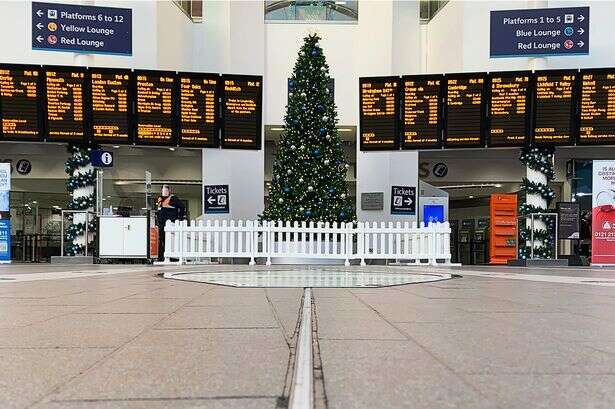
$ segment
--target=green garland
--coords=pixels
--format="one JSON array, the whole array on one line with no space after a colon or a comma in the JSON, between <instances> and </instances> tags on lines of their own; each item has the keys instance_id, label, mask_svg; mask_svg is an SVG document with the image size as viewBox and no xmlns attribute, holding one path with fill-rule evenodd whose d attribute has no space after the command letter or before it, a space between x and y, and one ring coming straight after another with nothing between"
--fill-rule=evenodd
<instances>
[{"instance_id":1,"label":"green garland","mask_svg":"<svg viewBox=\"0 0 615 409\"><path fill-rule=\"evenodd\" d=\"M96 173L93 169L85 172L78 172L79 169L87 166L90 162L90 153L93 148L88 146L70 144L67 149L70 156L65 163L65 171L68 175L68 179L66 183L66 188L72 197L66 207L71 210L86 210L95 206L96 195L93 193L86 196L75 197L74 193L76 189L95 185L96 177ZM65 255L72 256L85 254L85 246L74 242L79 236L85 235L85 223L74 223L69 225L65 232ZM88 233L95 233L97 229L97 220L92 220L88 222ZM74 218L71 214L68 219L72 222ZM93 241L90 241L89 246L93 245Z\"/></svg>"},{"instance_id":2,"label":"green garland","mask_svg":"<svg viewBox=\"0 0 615 409\"><path fill-rule=\"evenodd\" d=\"M554 179L553 156L554 152L554 148L522 148L519 160L526 166L535 171L542 173L548 182ZM555 197L555 193L547 184L534 182L525 177L522 181L520 190L528 194L534 194L538 195L548 203L546 208L539 207L526 203L521 203L519 207L519 215L526 216L531 214L550 213L548 206ZM554 221L551 216L543 215L534 215L535 220L540 220L546 224L547 230L543 229L534 229L534 243L540 242L541 245L534 247L533 257L546 259L553 258L554 227ZM528 243L532 237L530 228L526 219L524 227L520 227L519 234L519 258L526 259L532 257L531 247Z\"/></svg>"}]
</instances>

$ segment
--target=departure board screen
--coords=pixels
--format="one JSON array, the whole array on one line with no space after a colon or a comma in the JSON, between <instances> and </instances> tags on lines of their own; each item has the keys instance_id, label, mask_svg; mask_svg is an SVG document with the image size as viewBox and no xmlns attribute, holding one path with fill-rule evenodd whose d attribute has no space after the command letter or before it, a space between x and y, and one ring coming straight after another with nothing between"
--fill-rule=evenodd
<instances>
[{"instance_id":1,"label":"departure board screen","mask_svg":"<svg viewBox=\"0 0 615 409\"><path fill-rule=\"evenodd\" d=\"M473 74L454 74L446 77L446 87L445 110L446 123L444 131L444 146L464 148L477 147L483 147L484 107L484 97L485 73L477 73Z\"/></svg>"},{"instance_id":2,"label":"departure board screen","mask_svg":"<svg viewBox=\"0 0 615 409\"><path fill-rule=\"evenodd\" d=\"M574 109L575 105L574 92L577 73L573 71L536 71L535 75L536 85L534 107L533 143L537 145L568 145L572 144Z\"/></svg>"},{"instance_id":3,"label":"departure board screen","mask_svg":"<svg viewBox=\"0 0 615 409\"><path fill-rule=\"evenodd\" d=\"M393 150L399 148L398 125L399 102L398 91L400 80L398 77L373 77L369 78L360 78L360 150Z\"/></svg>"},{"instance_id":4,"label":"departure board screen","mask_svg":"<svg viewBox=\"0 0 615 409\"><path fill-rule=\"evenodd\" d=\"M136 128L135 143L145 145L171 145L175 144L177 131L176 106L173 102L176 98L176 76L174 72L151 71L134 71L136 86Z\"/></svg>"},{"instance_id":5,"label":"departure board screen","mask_svg":"<svg viewBox=\"0 0 615 409\"><path fill-rule=\"evenodd\" d=\"M224 125L221 144L223 148L248 149L261 149L262 129L262 76L240 76L226 75L221 78L223 82L222 103L223 121Z\"/></svg>"},{"instance_id":6,"label":"departure board screen","mask_svg":"<svg viewBox=\"0 0 615 409\"><path fill-rule=\"evenodd\" d=\"M85 97L85 68L75 67L47 67L45 71L46 113L46 123L47 140L63 142L83 141L85 137L84 101Z\"/></svg>"},{"instance_id":7,"label":"departure board screen","mask_svg":"<svg viewBox=\"0 0 615 409\"><path fill-rule=\"evenodd\" d=\"M615 69L607 70L581 70L580 97L580 113L578 143L582 144L615 144Z\"/></svg>"},{"instance_id":8,"label":"departure board screen","mask_svg":"<svg viewBox=\"0 0 615 409\"><path fill-rule=\"evenodd\" d=\"M31 66L1 65L0 70L0 116L2 123L0 131L0 138L4 139L36 141L42 139L41 125L39 110L40 81L41 75L39 67Z\"/></svg>"},{"instance_id":9,"label":"departure board screen","mask_svg":"<svg viewBox=\"0 0 615 409\"><path fill-rule=\"evenodd\" d=\"M92 68L90 72L91 102L91 133L94 141L100 143L131 143L130 105L131 101L130 94L131 74L130 70L123 70Z\"/></svg>"},{"instance_id":10,"label":"departure board screen","mask_svg":"<svg viewBox=\"0 0 615 409\"><path fill-rule=\"evenodd\" d=\"M220 80L220 76L215 74L194 74L180 73L179 77L180 85L180 145L205 148L214 148L219 146L218 139L218 132L219 98L218 87Z\"/></svg>"},{"instance_id":11,"label":"departure board screen","mask_svg":"<svg viewBox=\"0 0 615 409\"><path fill-rule=\"evenodd\" d=\"M439 148L441 144L441 103L442 85L444 77L440 76L411 76L402 78L403 89L402 110L402 149L420 149Z\"/></svg>"},{"instance_id":12,"label":"departure board screen","mask_svg":"<svg viewBox=\"0 0 615 409\"><path fill-rule=\"evenodd\" d=\"M511 146L522 146L529 142L529 95L531 72L492 73L490 77L490 102L489 109L490 125L488 135L488 146L502 147Z\"/></svg>"}]
</instances>

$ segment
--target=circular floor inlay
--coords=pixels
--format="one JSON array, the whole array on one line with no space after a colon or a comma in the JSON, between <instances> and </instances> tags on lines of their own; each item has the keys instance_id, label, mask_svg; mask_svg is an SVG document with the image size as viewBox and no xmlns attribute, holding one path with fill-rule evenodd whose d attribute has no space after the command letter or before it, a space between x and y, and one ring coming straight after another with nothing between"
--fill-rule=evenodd
<instances>
[{"instance_id":1,"label":"circular floor inlay","mask_svg":"<svg viewBox=\"0 0 615 409\"><path fill-rule=\"evenodd\" d=\"M165 273L163 277L178 280L198 282L239 287L332 287L345 288L356 287L379 287L439 281L450 279L452 275L439 273L388 272L368 272L362 271L322 269L314 268L315 269L243 271L172 273Z\"/></svg>"}]
</instances>

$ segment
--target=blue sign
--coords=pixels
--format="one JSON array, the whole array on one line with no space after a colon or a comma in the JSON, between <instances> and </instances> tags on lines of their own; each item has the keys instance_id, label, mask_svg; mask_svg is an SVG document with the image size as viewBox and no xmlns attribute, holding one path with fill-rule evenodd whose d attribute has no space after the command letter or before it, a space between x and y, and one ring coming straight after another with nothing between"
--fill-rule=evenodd
<instances>
[{"instance_id":1,"label":"blue sign","mask_svg":"<svg viewBox=\"0 0 615 409\"><path fill-rule=\"evenodd\" d=\"M5 263L11 261L11 223L9 219L0 219L0 263Z\"/></svg>"},{"instance_id":2,"label":"blue sign","mask_svg":"<svg viewBox=\"0 0 615 409\"><path fill-rule=\"evenodd\" d=\"M127 55L132 55L132 10L124 8L101 7L54 3L32 2L32 48L40 50Z\"/></svg>"},{"instance_id":3,"label":"blue sign","mask_svg":"<svg viewBox=\"0 0 615 409\"><path fill-rule=\"evenodd\" d=\"M540 56L582 55L589 54L589 7L571 7L565 8L528 9L497 11L491 11L490 28L490 58Z\"/></svg>"},{"instance_id":4,"label":"blue sign","mask_svg":"<svg viewBox=\"0 0 615 409\"><path fill-rule=\"evenodd\" d=\"M423 206L423 218L424 222L428 225L431 223L435 223L437 222L441 223L445 221L444 214L444 205L438 204L427 204Z\"/></svg>"},{"instance_id":5,"label":"blue sign","mask_svg":"<svg viewBox=\"0 0 615 409\"><path fill-rule=\"evenodd\" d=\"M90 152L90 158L92 166L97 167L113 167L113 161L114 159L113 152L101 150L94 150Z\"/></svg>"}]
</instances>

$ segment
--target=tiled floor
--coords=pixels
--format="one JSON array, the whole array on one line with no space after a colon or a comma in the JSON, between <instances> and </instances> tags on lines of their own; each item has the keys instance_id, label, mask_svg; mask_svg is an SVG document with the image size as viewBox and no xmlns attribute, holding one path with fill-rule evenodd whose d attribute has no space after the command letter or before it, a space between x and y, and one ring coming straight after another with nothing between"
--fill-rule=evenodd
<instances>
[{"instance_id":1,"label":"tiled floor","mask_svg":"<svg viewBox=\"0 0 615 409\"><path fill-rule=\"evenodd\" d=\"M98 266L86 268L90 275L79 274L79 268L40 266L0 266L0 277L29 275L28 281L0 281L0 408L285 408L292 368L290 362L302 292L299 288L235 288L163 279L156 274L178 268ZM476 268L456 271L466 275L461 279L385 288L313 289L317 340L324 381L316 406L332 408L535 408L615 408L615 286L563 282L556 276L615 279L615 270L543 270ZM532 280L483 276L483 272L531 274ZM241 270L248 266L188 267L186 270Z\"/></svg>"}]
</instances>

